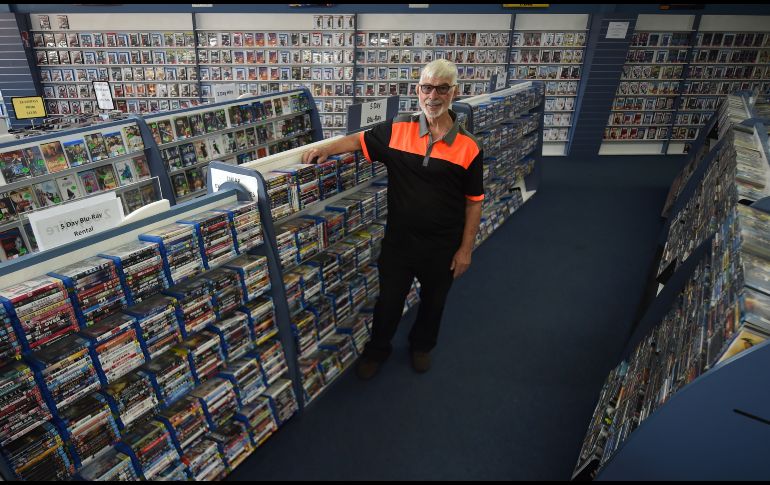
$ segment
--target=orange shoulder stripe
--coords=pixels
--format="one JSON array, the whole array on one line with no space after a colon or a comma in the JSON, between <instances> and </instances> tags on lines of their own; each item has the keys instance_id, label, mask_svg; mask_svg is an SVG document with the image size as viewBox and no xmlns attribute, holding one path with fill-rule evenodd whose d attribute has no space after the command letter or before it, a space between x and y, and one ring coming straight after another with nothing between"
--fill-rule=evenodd
<instances>
[{"instance_id":1,"label":"orange shoulder stripe","mask_svg":"<svg viewBox=\"0 0 770 485\"><path fill-rule=\"evenodd\" d=\"M419 133L420 128L418 122L408 121L403 122L394 122L392 125L392 131L389 146L390 148L422 156L424 156L427 150L427 137L420 138Z\"/></svg>"},{"instance_id":2,"label":"orange shoulder stripe","mask_svg":"<svg viewBox=\"0 0 770 485\"><path fill-rule=\"evenodd\" d=\"M475 141L471 138L465 135L458 133L451 147L445 143L438 143L432 148L431 157L439 158L461 166L465 169L468 169L473 160L479 153L479 149Z\"/></svg>"}]
</instances>

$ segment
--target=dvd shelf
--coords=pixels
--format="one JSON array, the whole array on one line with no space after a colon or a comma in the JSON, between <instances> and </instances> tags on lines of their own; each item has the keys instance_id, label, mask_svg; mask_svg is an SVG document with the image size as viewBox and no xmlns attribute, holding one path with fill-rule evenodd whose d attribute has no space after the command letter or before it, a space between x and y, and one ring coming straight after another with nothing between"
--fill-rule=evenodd
<instances>
[{"instance_id":1,"label":"dvd shelf","mask_svg":"<svg viewBox=\"0 0 770 485\"><path fill-rule=\"evenodd\" d=\"M484 188L485 196L482 207L482 218L475 245L480 244L516 210L534 194L538 186L539 171L537 167L540 155L544 100L543 81L517 81L513 86L488 95L479 96L454 104L453 109L465 118L466 127L481 143L484 150Z\"/></svg>"},{"instance_id":2,"label":"dvd shelf","mask_svg":"<svg viewBox=\"0 0 770 485\"><path fill-rule=\"evenodd\" d=\"M314 129L310 113L312 105L306 90L293 90L274 95L263 96L235 102L219 103L198 108L144 117L156 143L176 201L180 202L204 194L206 190L206 167L212 159L234 164L241 164L312 142L314 135Z\"/></svg>"},{"instance_id":3,"label":"dvd shelf","mask_svg":"<svg viewBox=\"0 0 770 485\"><path fill-rule=\"evenodd\" d=\"M242 251L262 249L250 224L260 220L255 202L236 202L234 192L213 195L178 207L148 229L136 229L112 241L116 236L102 236L107 242L82 246L77 255L93 254L75 263L60 264L73 258L69 251L37 255L40 266L62 265L49 276L30 280L11 272L12 285L0 291L6 318L18 340L19 351L9 342L9 356L23 361L3 360L5 408L13 407L17 417L1 435L2 455L15 477L40 477L36 463L42 460L50 477L133 477L145 479L181 479L219 476L231 471L298 409L290 384L287 362L273 315L271 284L266 257L236 251L235 240ZM12 450L28 447L31 439L49 452L15 456ZM226 239L227 259L210 252ZM207 263L223 265L219 269L204 270L204 256L208 254ZM193 224L167 224L172 221L189 221ZM138 236L154 241L135 241Z\"/></svg>"},{"instance_id":4,"label":"dvd shelf","mask_svg":"<svg viewBox=\"0 0 770 485\"><path fill-rule=\"evenodd\" d=\"M431 31L422 29L405 31L395 30L385 31L362 30L356 31L356 76L355 93L357 98L369 99L400 95L399 112L419 111L416 87L419 80L422 66L434 60L445 59L456 63L458 68L457 93L459 99L488 92L492 77L505 75L510 35L509 31L453 31Z\"/></svg>"},{"instance_id":5,"label":"dvd shelf","mask_svg":"<svg viewBox=\"0 0 770 485\"><path fill-rule=\"evenodd\" d=\"M51 135L34 136L0 144L0 170L3 178L0 183L0 260L13 259L37 250L36 239L27 217L32 213L94 195L113 192L120 197L125 215L161 198L159 177L164 176L152 168L148 160L149 152L143 140L137 120L127 120L105 123L95 127L70 129Z\"/></svg>"},{"instance_id":6,"label":"dvd shelf","mask_svg":"<svg viewBox=\"0 0 770 485\"><path fill-rule=\"evenodd\" d=\"M624 460L625 444L634 438L634 432L644 422L665 419L667 403L683 388L691 386L709 386L711 381L698 378L724 365L736 365L734 357L770 338L770 289L767 284L770 250L770 215L762 209L746 205L767 197L768 167L767 134L764 125L752 120L723 129L723 135L693 177L700 177L696 189L682 195L691 197L675 216L660 266L678 262L664 292L657 298L661 303L646 315L631 341L625 358L609 375L603 386L580 453L574 477L594 476L619 461L637 460L631 451Z\"/></svg>"}]
</instances>

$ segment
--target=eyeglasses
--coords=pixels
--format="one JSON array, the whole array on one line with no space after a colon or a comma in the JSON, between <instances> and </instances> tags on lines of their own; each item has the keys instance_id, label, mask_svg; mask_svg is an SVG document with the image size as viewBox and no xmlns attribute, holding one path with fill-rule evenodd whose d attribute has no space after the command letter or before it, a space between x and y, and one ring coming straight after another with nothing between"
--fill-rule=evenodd
<instances>
[{"instance_id":1,"label":"eyeglasses","mask_svg":"<svg viewBox=\"0 0 770 485\"><path fill-rule=\"evenodd\" d=\"M435 89L439 95L446 95L452 87L456 85L442 85L436 86L428 84L418 84L420 89L423 94L429 94Z\"/></svg>"}]
</instances>

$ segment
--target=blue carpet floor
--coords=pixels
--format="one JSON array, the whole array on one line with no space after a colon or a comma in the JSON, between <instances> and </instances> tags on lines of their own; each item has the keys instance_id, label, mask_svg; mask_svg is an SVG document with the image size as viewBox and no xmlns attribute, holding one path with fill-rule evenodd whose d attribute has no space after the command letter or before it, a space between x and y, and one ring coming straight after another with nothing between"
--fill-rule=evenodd
<instances>
[{"instance_id":1,"label":"blue carpet floor","mask_svg":"<svg viewBox=\"0 0 770 485\"><path fill-rule=\"evenodd\" d=\"M554 158L545 158L541 190L474 253L471 270L454 283L445 312L439 344L433 353L433 369L425 375L414 374L409 365L406 336L412 319L402 322L392 356L372 381L360 382L350 370L300 416L293 418L229 476L235 480L569 480L600 389L609 370L617 364L637 312L661 227L660 213L669 187L682 162L654 157L604 157L589 162Z\"/></svg>"}]
</instances>

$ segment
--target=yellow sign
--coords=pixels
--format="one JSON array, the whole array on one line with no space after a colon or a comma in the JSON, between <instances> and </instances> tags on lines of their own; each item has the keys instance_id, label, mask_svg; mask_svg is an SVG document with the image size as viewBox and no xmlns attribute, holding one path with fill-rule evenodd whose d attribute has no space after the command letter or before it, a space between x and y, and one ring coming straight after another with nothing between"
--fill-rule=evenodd
<instances>
[{"instance_id":1,"label":"yellow sign","mask_svg":"<svg viewBox=\"0 0 770 485\"><path fill-rule=\"evenodd\" d=\"M501 5L505 8L546 8L550 7L550 4L503 4Z\"/></svg>"},{"instance_id":2,"label":"yellow sign","mask_svg":"<svg viewBox=\"0 0 770 485\"><path fill-rule=\"evenodd\" d=\"M46 117L46 113L43 98L36 96L30 97L12 97L11 99L15 114L16 119L21 120L21 119L42 118Z\"/></svg>"}]
</instances>

